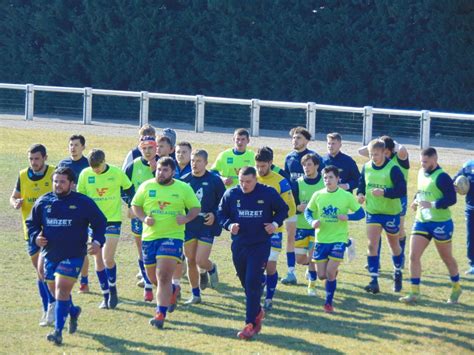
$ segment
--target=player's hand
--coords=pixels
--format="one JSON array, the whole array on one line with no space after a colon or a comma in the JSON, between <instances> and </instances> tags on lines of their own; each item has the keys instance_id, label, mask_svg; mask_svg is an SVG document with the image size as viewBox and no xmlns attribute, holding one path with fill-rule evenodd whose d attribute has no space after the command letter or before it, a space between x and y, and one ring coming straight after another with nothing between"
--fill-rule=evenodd
<instances>
[{"instance_id":1,"label":"player's hand","mask_svg":"<svg viewBox=\"0 0 474 355\"><path fill-rule=\"evenodd\" d=\"M349 218L347 214L342 214L337 216L338 220L343 221L348 221Z\"/></svg>"},{"instance_id":2,"label":"player's hand","mask_svg":"<svg viewBox=\"0 0 474 355\"><path fill-rule=\"evenodd\" d=\"M131 208L128 208L127 213L127 217L131 219L136 217Z\"/></svg>"},{"instance_id":3,"label":"player's hand","mask_svg":"<svg viewBox=\"0 0 474 355\"><path fill-rule=\"evenodd\" d=\"M416 211L418 206L418 201L416 200L414 200L411 204L410 206L413 211Z\"/></svg>"},{"instance_id":4,"label":"player's hand","mask_svg":"<svg viewBox=\"0 0 474 355\"><path fill-rule=\"evenodd\" d=\"M308 203L301 203L301 204L297 206L297 211L300 212L304 212L305 208L306 210L307 204Z\"/></svg>"},{"instance_id":5,"label":"player's hand","mask_svg":"<svg viewBox=\"0 0 474 355\"><path fill-rule=\"evenodd\" d=\"M320 224L320 220L314 220L312 223L312 228L315 229L319 228Z\"/></svg>"},{"instance_id":6,"label":"player's hand","mask_svg":"<svg viewBox=\"0 0 474 355\"><path fill-rule=\"evenodd\" d=\"M146 216L143 221L143 223L149 226L153 226L155 222L153 217L147 216Z\"/></svg>"},{"instance_id":7,"label":"player's hand","mask_svg":"<svg viewBox=\"0 0 474 355\"><path fill-rule=\"evenodd\" d=\"M227 178L222 178L222 180L225 186L229 186L232 185L233 181L234 180L230 177L225 177Z\"/></svg>"},{"instance_id":8,"label":"player's hand","mask_svg":"<svg viewBox=\"0 0 474 355\"><path fill-rule=\"evenodd\" d=\"M178 225L182 225L187 223L188 221L187 217L183 215L177 215L176 217L176 221Z\"/></svg>"},{"instance_id":9,"label":"player's hand","mask_svg":"<svg viewBox=\"0 0 474 355\"><path fill-rule=\"evenodd\" d=\"M230 230L231 234L235 234L234 235L238 234L240 227L241 226L237 223L233 223L231 226Z\"/></svg>"},{"instance_id":10,"label":"player's hand","mask_svg":"<svg viewBox=\"0 0 474 355\"><path fill-rule=\"evenodd\" d=\"M88 243L88 248L87 250L89 255L96 255L100 252L101 248L99 244L92 242L90 243Z\"/></svg>"},{"instance_id":11,"label":"player's hand","mask_svg":"<svg viewBox=\"0 0 474 355\"><path fill-rule=\"evenodd\" d=\"M361 204L363 204L365 201L366 200L364 195L362 194L358 194L357 199L358 199L358 203Z\"/></svg>"},{"instance_id":12,"label":"player's hand","mask_svg":"<svg viewBox=\"0 0 474 355\"><path fill-rule=\"evenodd\" d=\"M419 207L423 209L428 209L433 207L432 203L428 201L419 201L418 204Z\"/></svg>"},{"instance_id":13,"label":"player's hand","mask_svg":"<svg viewBox=\"0 0 474 355\"><path fill-rule=\"evenodd\" d=\"M338 184L338 187L344 190L349 190L350 186L350 185L346 183L341 183L343 184Z\"/></svg>"},{"instance_id":14,"label":"player's hand","mask_svg":"<svg viewBox=\"0 0 474 355\"><path fill-rule=\"evenodd\" d=\"M42 247L46 246L48 242L46 237L42 235L42 233L38 235L35 242L38 247Z\"/></svg>"},{"instance_id":15,"label":"player's hand","mask_svg":"<svg viewBox=\"0 0 474 355\"><path fill-rule=\"evenodd\" d=\"M23 203L23 199L21 198L17 199L15 199L13 207L15 208L13 209L20 209Z\"/></svg>"},{"instance_id":16,"label":"player's hand","mask_svg":"<svg viewBox=\"0 0 474 355\"><path fill-rule=\"evenodd\" d=\"M380 197L384 196L384 189L376 188L374 189L372 189L371 192L373 196Z\"/></svg>"},{"instance_id":17,"label":"player's hand","mask_svg":"<svg viewBox=\"0 0 474 355\"><path fill-rule=\"evenodd\" d=\"M272 223L264 223L264 228L267 233L271 235L275 233L276 229L275 225Z\"/></svg>"},{"instance_id":18,"label":"player's hand","mask_svg":"<svg viewBox=\"0 0 474 355\"><path fill-rule=\"evenodd\" d=\"M215 216L211 211L204 216L204 221L205 219L204 225L211 226L214 224L215 218Z\"/></svg>"}]
</instances>

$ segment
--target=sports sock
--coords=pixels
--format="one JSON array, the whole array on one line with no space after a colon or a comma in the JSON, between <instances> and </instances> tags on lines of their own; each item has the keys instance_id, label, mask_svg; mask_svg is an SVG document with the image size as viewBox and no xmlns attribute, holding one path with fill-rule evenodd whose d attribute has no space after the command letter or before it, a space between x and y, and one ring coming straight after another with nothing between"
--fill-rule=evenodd
<instances>
[{"instance_id":1,"label":"sports sock","mask_svg":"<svg viewBox=\"0 0 474 355\"><path fill-rule=\"evenodd\" d=\"M117 270L117 266L115 264L114 267L105 269L109 286L110 289L116 289Z\"/></svg>"},{"instance_id":2,"label":"sports sock","mask_svg":"<svg viewBox=\"0 0 474 355\"><path fill-rule=\"evenodd\" d=\"M200 294L200 288L198 287L194 288L192 288L192 292L193 296L198 297L202 296Z\"/></svg>"},{"instance_id":3,"label":"sports sock","mask_svg":"<svg viewBox=\"0 0 474 355\"><path fill-rule=\"evenodd\" d=\"M266 279L267 284L266 291L266 299L273 299L274 294L276 290L276 288L278 281L278 272L274 273L276 274L271 275L267 275Z\"/></svg>"},{"instance_id":4,"label":"sports sock","mask_svg":"<svg viewBox=\"0 0 474 355\"><path fill-rule=\"evenodd\" d=\"M210 275L214 274L216 271L216 266L213 262L211 270L208 271Z\"/></svg>"},{"instance_id":5,"label":"sports sock","mask_svg":"<svg viewBox=\"0 0 474 355\"><path fill-rule=\"evenodd\" d=\"M412 278L410 279L411 285L412 293L417 294L421 293L420 292L420 287L421 279L419 278Z\"/></svg>"},{"instance_id":6,"label":"sports sock","mask_svg":"<svg viewBox=\"0 0 474 355\"><path fill-rule=\"evenodd\" d=\"M460 286L460 275L458 274L454 276L450 276L450 277L452 284L453 288L459 288Z\"/></svg>"},{"instance_id":7,"label":"sports sock","mask_svg":"<svg viewBox=\"0 0 474 355\"><path fill-rule=\"evenodd\" d=\"M316 281L317 277L317 273L318 272L314 271L309 270L310 281Z\"/></svg>"},{"instance_id":8,"label":"sports sock","mask_svg":"<svg viewBox=\"0 0 474 355\"><path fill-rule=\"evenodd\" d=\"M47 286L43 281L39 280L37 280L38 291L42 302L44 312L46 312L48 308L48 303Z\"/></svg>"},{"instance_id":9,"label":"sports sock","mask_svg":"<svg viewBox=\"0 0 474 355\"><path fill-rule=\"evenodd\" d=\"M145 283L145 288L148 289L152 288L152 284L147 275L146 272L143 260L138 259L139 268L140 268L141 275Z\"/></svg>"},{"instance_id":10,"label":"sports sock","mask_svg":"<svg viewBox=\"0 0 474 355\"><path fill-rule=\"evenodd\" d=\"M180 286L180 279L172 279L173 290L174 292L174 287L176 286Z\"/></svg>"},{"instance_id":11,"label":"sports sock","mask_svg":"<svg viewBox=\"0 0 474 355\"><path fill-rule=\"evenodd\" d=\"M403 258L402 254L398 255L399 256L392 255L392 260L395 271L400 271L403 259Z\"/></svg>"},{"instance_id":12,"label":"sports sock","mask_svg":"<svg viewBox=\"0 0 474 355\"><path fill-rule=\"evenodd\" d=\"M164 316L165 318L167 313L168 307L164 306L158 306L156 311L163 314Z\"/></svg>"},{"instance_id":13,"label":"sports sock","mask_svg":"<svg viewBox=\"0 0 474 355\"><path fill-rule=\"evenodd\" d=\"M70 300L65 301L63 300L59 300L56 302L55 311L55 330L59 332L59 334L62 334L62 331L64 327L65 322L69 313L70 301Z\"/></svg>"},{"instance_id":14,"label":"sports sock","mask_svg":"<svg viewBox=\"0 0 474 355\"><path fill-rule=\"evenodd\" d=\"M88 276L81 276L80 283L81 284L86 284L87 286L88 282Z\"/></svg>"},{"instance_id":15,"label":"sports sock","mask_svg":"<svg viewBox=\"0 0 474 355\"><path fill-rule=\"evenodd\" d=\"M46 280L44 283L45 290L46 288L47 294L48 304L51 304L55 302L56 300L54 296L50 291L48 287Z\"/></svg>"},{"instance_id":16,"label":"sports sock","mask_svg":"<svg viewBox=\"0 0 474 355\"><path fill-rule=\"evenodd\" d=\"M109 297L109 285L106 272L105 269L104 270L96 272L99 282L105 301L108 301Z\"/></svg>"},{"instance_id":17,"label":"sports sock","mask_svg":"<svg viewBox=\"0 0 474 355\"><path fill-rule=\"evenodd\" d=\"M69 305L70 303L69 314L70 316L75 317L77 316L79 310L78 307L74 306L72 299L72 296L70 296Z\"/></svg>"},{"instance_id":18,"label":"sports sock","mask_svg":"<svg viewBox=\"0 0 474 355\"><path fill-rule=\"evenodd\" d=\"M404 256L405 254L406 240L407 239L405 235L404 237L400 238L399 241L402 252L400 253Z\"/></svg>"},{"instance_id":19,"label":"sports sock","mask_svg":"<svg viewBox=\"0 0 474 355\"><path fill-rule=\"evenodd\" d=\"M337 284L337 280L333 280L333 281L326 280L326 287L325 285L326 293L326 297L325 304L327 304L332 305L335 291L336 289Z\"/></svg>"},{"instance_id":20,"label":"sports sock","mask_svg":"<svg viewBox=\"0 0 474 355\"><path fill-rule=\"evenodd\" d=\"M346 244L346 246L347 248L351 246L352 244L352 240L350 239L349 238Z\"/></svg>"},{"instance_id":21,"label":"sports sock","mask_svg":"<svg viewBox=\"0 0 474 355\"><path fill-rule=\"evenodd\" d=\"M367 257L368 263L368 269L369 273L372 278L372 281L377 282L378 280L379 260L378 256L369 256Z\"/></svg>"},{"instance_id":22,"label":"sports sock","mask_svg":"<svg viewBox=\"0 0 474 355\"><path fill-rule=\"evenodd\" d=\"M287 252L287 260L288 272L293 273L294 273L295 270L296 258L295 252Z\"/></svg>"}]
</instances>

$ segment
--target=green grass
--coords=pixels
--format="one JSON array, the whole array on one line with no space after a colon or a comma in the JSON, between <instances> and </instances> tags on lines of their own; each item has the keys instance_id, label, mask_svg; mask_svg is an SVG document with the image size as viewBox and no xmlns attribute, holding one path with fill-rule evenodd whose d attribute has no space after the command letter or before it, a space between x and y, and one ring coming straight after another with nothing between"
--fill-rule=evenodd
<instances>
[{"instance_id":1,"label":"green grass","mask_svg":"<svg viewBox=\"0 0 474 355\"><path fill-rule=\"evenodd\" d=\"M239 341L234 335L244 324L244 295L231 264L229 235L225 233L218 239L214 247L212 257L219 265L221 282L219 290L204 290L203 295L204 304L186 308L182 305L169 318L164 331L158 331L147 324L154 311L154 305L142 303L142 290L135 286L137 252L129 233L129 222L124 219L123 233L117 256L119 293L122 302L116 311L97 310L101 298L95 275L91 272L91 295L74 295L74 301L83 308L78 334L71 336L65 333L63 346L57 349L44 339L48 329L38 327L40 312L40 302L36 291L35 274L25 250L21 229L19 212L10 208L7 202L19 170L27 165L26 148L34 142L43 142L48 146L50 163L54 164L67 155L66 151L68 132L38 131L0 128L0 163L3 178L0 182L3 202L0 211L0 265L2 271L0 301L0 353L59 353L121 352L140 353L175 352L184 353L213 352L255 352L272 353L276 352L363 353L371 352L386 353L404 352L441 353L464 353L473 351L474 312L473 279L463 278L464 293L460 305L447 305L445 301L450 291L447 272L431 244L423 259L422 300L418 306L406 306L397 302L399 296L391 291L391 265L387 244L383 246L381 282L382 294L374 296L366 294L362 289L369 280L365 268L365 227L363 222L351 223L351 233L358 243L358 259L352 264L342 264L335 301L336 314L328 315L322 311L324 290L322 284L318 282L318 297L308 298L305 285L291 286L279 285L275 297L274 311L268 315L261 334L250 342ZM109 163L120 165L126 153L136 142L135 138L125 137L118 139L88 135L88 148L101 147L105 149ZM462 272L465 266L465 229L463 217L464 202L460 201L452 210L455 223L454 252ZM194 143L210 151L210 162L224 146ZM410 174L410 194L414 191L416 168ZM280 258L280 275L286 271L286 258L284 254ZM183 299L190 296L190 287L183 281ZM284 152L277 150L277 164L282 162ZM298 278L303 281L304 268L298 267ZM411 227L413 215L407 217L407 229ZM458 167L445 166L452 175ZM405 291L409 286L405 280Z\"/></svg>"}]
</instances>

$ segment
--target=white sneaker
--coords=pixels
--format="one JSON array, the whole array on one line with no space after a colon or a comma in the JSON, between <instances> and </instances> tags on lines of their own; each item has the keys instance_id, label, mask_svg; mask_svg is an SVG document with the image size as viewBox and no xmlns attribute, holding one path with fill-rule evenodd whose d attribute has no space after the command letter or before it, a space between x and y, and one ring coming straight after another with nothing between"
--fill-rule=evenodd
<instances>
[{"instance_id":1,"label":"white sneaker","mask_svg":"<svg viewBox=\"0 0 474 355\"><path fill-rule=\"evenodd\" d=\"M356 256L356 250L355 239L351 238L348 239L351 241L351 245L347 247L347 254L348 262L351 262L355 260Z\"/></svg>"},{"instance_id":2,"label":"white sneaker","mask_svg":"<svg viewBox=\"0 0 474 355\"><path fill-rule=\"evenodd\" d=\"M55 322L55 302L48 304L48 309L46 313L47 313L46 317L46 321L48 326L53 325Z\"/></svg>"},{"instance_id":3,"label":"white sneaker","mask_svg":"<svg viewBox=\"0 0 474 355\"><path fill-rule=\"evenodd\" d=\"M39 322L39 326L43 327L48 325L47 320L47 311L43 311L43 312L42 316Z\"/></svg>"}]
</instances>

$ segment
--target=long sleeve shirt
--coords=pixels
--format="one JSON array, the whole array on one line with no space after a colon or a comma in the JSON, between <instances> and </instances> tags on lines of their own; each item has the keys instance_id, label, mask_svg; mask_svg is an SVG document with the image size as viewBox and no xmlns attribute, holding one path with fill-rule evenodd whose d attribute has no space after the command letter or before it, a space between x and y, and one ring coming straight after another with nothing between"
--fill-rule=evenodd
<instances>
[{"instance_id":1,"label":"long sleeve shirt","mask_svg":"<svg viewBox=\"0 0 474 355\"><path fill-rule=\"evenodd\" d=\"M339 183L346 184L350 185L347 191L352 192L358 185L360 174L359 170L356 163L353 158L346 154L341 152L334 156L327 154L322 158L325 167L331 165L336 166L339 170Z\"/></svg>"},{"instance_id":2,"label":"long sleeve shirt","mask_svg":"<svg viewBox=\"0 0 474 355\"><path fill-rule=\"evenodd\" d=\"M468 178L470 182L470 188L465 198L466 204L466 210L474 210L474 160L469 160L471 161L467 161L454 177L453 182L458 176L462 175Z\"/></svg>"}]
</instances>

